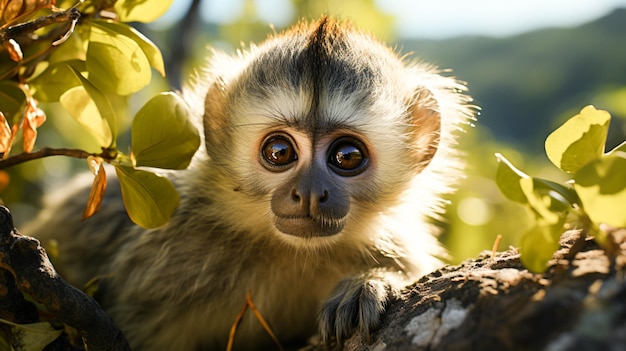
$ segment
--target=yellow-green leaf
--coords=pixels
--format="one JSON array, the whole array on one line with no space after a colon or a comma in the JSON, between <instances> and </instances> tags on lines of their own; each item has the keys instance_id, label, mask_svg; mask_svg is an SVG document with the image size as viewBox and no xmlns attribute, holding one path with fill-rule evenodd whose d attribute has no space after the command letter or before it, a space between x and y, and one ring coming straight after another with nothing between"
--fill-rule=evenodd
<instances>
[{"instance_id":1,"label":"yellow-green leaf","mask_svg":"<svg viewBox=\"0 0 626 351\"><path fill-rule=\"evenodd\" d=\"M163 58L161 53L157 46L145 36L134 28L124 24L107 20L95 20L94 23L96 23L100 26L114 32L116 32L131 39L137 43L147 58L151 66L163 76L165 76L165 71Z\"/></svg>"},{"instance_id":2,"label":"yellow-green leaf","mask_svg":"<svg viewBox=\"0 0 626 351\"><path fill-rule=\"evenodd\" d=\"M118 0L115 4L115 9L119 17L120 21L125 22L145 22L143 23L151 22L157 19L165 13L173 2L173 0L145 0L141 1L133 0Z\"/></svg>"},{"instance_id":3,"label":"yellow-green leaf","mask_svg":"<svg viewBox=\"0 0 626 351\"><path fill-rule=\"evenodd\" d=\"M523 178L519 180L521 188L528 201L529 206L538 217L548 224L553 225L559 222L560 218L560 214L551 209L553 200L551 196L542 192L535 188L535 182L533 178Z\"/></svg>"},{"instance_id":4,"label":"yellow-green leaf","mask_svg":"<svg viewBox=\"0 0 626 351\"><path fill-rule=\"evenodd\" d=\"M626 152L620 151L615 151L586 165L577 172L574 177L574 187L580 197L584 210L593 222L598 223L605 223L615 227L626 227Z\"/></svg>"},{"instance_id":5,"label":"yellow-green leaf","mask_svg":"<svg viewBox=\"0 0 626 351\"><path fill-rule=\"evenodd\" d=\"M67 110L69 114L77 120L81 125L89 130L96 139L99 145L104 147L109 146L113 141L110 127L106 120L101 115L95 102L89 95L83 86L77 86L68 90L61 95L60 100L61 105Z\"/></svg>"},{"instance_id":6,"label":"yellow-green leaf","mask_svg":"<svg viewBox=\"0 0 626 351\"><path fill-rule=\"evenodd\" d=\"M520 179L527 178L531 178L526 174L518 169L507 159L502 155L496 152L496 156L498 163L498 167L496 175L496 182L500 190L505 196L511 200L524 204L528 202L526 197L520 186Z\"/></svg>"},{"instance_id":7,"label":"yellow-green leaf","mask_svg":"<svg viewBox=\"0 0 626 351\"><path fill-rule=\"evenodd\" d=\"M171 169L183 169L187 167L200 144L200 138L197 128L189 121L187 104L177 95L173 93L164 93L154 97L140 109L133 120L132 127L132 151L136 166L144 166Z\"/></svg>"},{"instance_id":8,"label":"yellow-green leaf","mask_svg":"<svg viewBox=\"0 0 626 351\"><path fill-rule=\"evenodd\" d=\"M520 259L522 263L529 270L536 273L542 273L548 268L547 263L552 257L554 253L559 247L559 239L562 232L562 228L538 223L537 225L523 235L520 242Z\"/></svg>"},{"instance_id":9,"label":"yellow-green leaf","mask_svg":"<svg viewBox=\"0 0 626 351\"><path fill-rule=\"evenodd\" d=\"M29 81L29 85L35 89L35 93L34 97L41 101L52 102L59 101L61 95L71 88L81 84L79 79L76 77L68 66L71 66L75 68L79 71L85 71L85 65L84 61L76 60L72 60L50 65L44 72L43 72L33 80Z\"/></svg>"},{"instance_id":10,"label":"yellow-green leaf","mask_svg":"<svg viewBox=\"0 0 626 351\"><path fill-rule=\"evenodd\" d=\"M581 112L570 119L547 137L545 144L546 153L551 162L559 168L569 173L574 173L586 164L602 156L603 154L610 121L610 116L608 112L601 110L597 110L592 106L587 106L581 110Z\"/></svg>"},{"instance_id":11,"label":"yellow-green leaf","mask_svg":"<svg viewBox=\"0 0 626 351\"><path fill-rule=\"evenodd\" d=\"M12 324L11 329L12 336L15 340L14 347L17 346L16 351L25 350L33 351L42 350L48 345L55 340L62 334L62 330L57 330L48 322L37 322L39 323L25 324Z\"/></svg>"},{"instance_id":12,"label":"yellow-green leaf","mask_svg":"<svg viewBox=\"0 0 626 351\"><path fill-rule=\"evenodd\" d=\"M70 89L60 96L60 102L64 107L78 122L91 131L102 147L110 148L115 145L115 140L117 133L117 129L116 114L107 97L96 87L79 72L75 68L68 66L74 74L80 81L81 85Z\"/></svg>"},{"instance_id":13,"label":"yellow-green leaf","mask_svg":"<svg viewBox=\"0 0 626 351\"><path fill-rule=\"evenodd\" d=\"M144 228L155 228L164 225L169 219L179 204L179 197L177 191L168 179L147 171L137 170L128 166L116 165L115 167L118 178L120 182L123 200L128 214L132 221Z\"/></svg>"},{"instance_id":14,"label":"yellow-green leaf","mask_svg":"<svg viewBox=\"0 0 626 351\"><path fill-rule=\"evenodd\" d=\"M548 180L529 176L517 168L501 154L497 153L496 157L499 163L496 175L496 182L499 188L504 195L511 200L534 207L537 197L543 197L548 196L545 200L550 211L560 212L569 210L573 204L580 204L580 200L574 190L570 188Z\"/></svg>"},{"instance_id":15,"label":"yellow-green leaf","mask_svg":"<svg viewBox=\"0 0 626 351\"><path fill-rule=\"evenodd\" d=\"M86 66L89 73L89 79L97 86L105 91L124 96L135 92L146 86L151 81L151 74L150 63L140 46L133 39L111 30L97 22L91 22L90 40L87 52Z\"/></svg>"}]
</instances>

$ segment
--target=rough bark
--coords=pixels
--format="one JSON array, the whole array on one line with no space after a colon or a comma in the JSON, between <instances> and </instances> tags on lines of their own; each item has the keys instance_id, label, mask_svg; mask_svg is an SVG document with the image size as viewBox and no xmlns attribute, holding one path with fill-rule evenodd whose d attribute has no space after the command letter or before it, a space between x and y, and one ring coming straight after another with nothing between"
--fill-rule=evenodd
<instances>
[{"instance_id":1,"label":"rough bark","mask_svg":"<svg viewBox=\"0 0 626 351\"><path fill-rule=\"evenodd\" d=\"M64 281L55 271L44 250L36 239L22 235L14 228L10 212L4 207L0 205L0 317L18 324L39 322L39 313L33 304L24 298L24 293L43 305L53 320L66 324L76 329L82 338L86 348L92 351L119 350L130 350L124 336L111 319L94 300ZM71 349L68 343L65 347L54 344L54 349ZM18 344L21 340L9 340ZM8 332L10 338L15 336Z\"/></svg>"},{"instance_id":2,"label":"rough bark","mask_svg":"<svg viewBox=\"0 0 626 351\"><path fill-rule=\"evenodd\" d=\"M468 260L457 266L448 266L426 276L407 290L401 299L391 302L381 328L373 337L371 345L365 343L359 334L347 341L344 350L548 350L626 350L626 285L624 278L626 259L626 229L613 232L613 250L609 253L599 247L592 238L584 238L579 231L566 232L561 239L561 247L550 262L548 270L541 274L531 273L521 265L518 252L513 249L492 256L490 252L484 253L475 259Z\"/></svg>"}]
</instances>

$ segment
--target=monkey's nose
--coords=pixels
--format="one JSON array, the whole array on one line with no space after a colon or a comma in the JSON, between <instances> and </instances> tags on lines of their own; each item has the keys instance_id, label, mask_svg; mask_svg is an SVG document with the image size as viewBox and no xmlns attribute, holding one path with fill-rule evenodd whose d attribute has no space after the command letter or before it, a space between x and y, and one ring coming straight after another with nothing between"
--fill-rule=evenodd
<instances>
[{"instance_id":1,"label":"monkey's nose","mask_svg":"<svg viewBox=\"0 0 626 351\"><path fill-rule=\"evenodd\" d=\"M330 194L328 190L325 189L319 192L313 191L305 192L301 192L294 188L291 191L290 195L293 202L299 206L304 211L308 214L319 209L319 204L322 204L328 202L330 198Z\"/></svg>"}]
</instances>

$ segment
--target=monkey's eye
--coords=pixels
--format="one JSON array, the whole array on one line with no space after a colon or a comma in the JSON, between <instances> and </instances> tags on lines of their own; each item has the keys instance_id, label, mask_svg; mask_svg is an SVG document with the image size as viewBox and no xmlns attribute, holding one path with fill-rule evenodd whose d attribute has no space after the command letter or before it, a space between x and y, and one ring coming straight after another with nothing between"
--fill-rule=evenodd
<instances>
[{"instance_id":1,"label":"monkey's eye","mask_svg":"<svg viewBox=\"0 0 626 351\"><path fill-rule=\"evenodd\" d=\"M331 169L336 173L342 176L354 176L360 174L367 169L369 161L365 145L355 138L349 137L341 137L333 142L330 148L328 163Z\"/></svg>"},{"instance_id":2,"label":"monkey's eye","mask_svg":"<svg viewBox=\"0 0 626 351\"><path fill-rule=\"evenodd\" d=\"M288 135L280 133L281 134L272 134L265 138L261 146L260 153L262 157L262 163L268 170L275 171L282 171L288 169L293 162L297 160L297 155L291 139Z\"/></svg>"}]
</instances>

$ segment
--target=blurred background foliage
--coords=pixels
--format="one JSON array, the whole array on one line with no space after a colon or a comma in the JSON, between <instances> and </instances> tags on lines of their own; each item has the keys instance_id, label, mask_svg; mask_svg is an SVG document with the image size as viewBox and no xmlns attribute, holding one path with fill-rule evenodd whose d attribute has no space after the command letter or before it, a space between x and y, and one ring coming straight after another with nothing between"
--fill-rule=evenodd
<instances>
[{"instance_id":1,"label":"blurred background foliage","mask_svg":"<svg viewBox=\"0 0 626 351\"><path fill-rule=\"evenodd\" d=\"M453 72L447 73L469 83L470 92L481 111L476 127L466 131L460 146L468 161L467 175L458 192L453 196L443 225L447 229L441 239L451 252L453 263L474 256L482 250L490 250L497 235L502 233L501 250L518 243L519 236L531 226L525 208L503 198L494 181L497 163L493 153L502 152L515 164L532 174L556 180L563 176L545 158L543 142L549 133L588 103L609 111L613 117L607 148L611 148L626 139L626 9L617 9L599 18L575 27L540 29L507 37L463 36L447 39L420 39L402 36L396 31L397 18L377 0L233 0L227 7L219 0L175 0L168 14L158 21L147 25L137 24L138 29L156 43L166 57L167 80L154 74L152 84L130 100L129 117L151 96L160 91L180 88L185 80L208 56L207 45L231 52L252 42L259 42L273 32L278 32L303 18L311 19L328 14L351 20L356 26L372 33L412 59L421 59ZM41 195L61 183L67 182L71 174L87 169L85 161L59 157L54 157L24 164L7 170L12 182L0 192L0 197L11 209L19 226L33 216L39 205ZM75 147L98 152L90 136L57 106L51 105L48 109L48 121L40 129L36 147Z\"/></svg>"}]
</instances>

